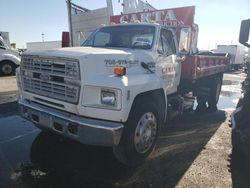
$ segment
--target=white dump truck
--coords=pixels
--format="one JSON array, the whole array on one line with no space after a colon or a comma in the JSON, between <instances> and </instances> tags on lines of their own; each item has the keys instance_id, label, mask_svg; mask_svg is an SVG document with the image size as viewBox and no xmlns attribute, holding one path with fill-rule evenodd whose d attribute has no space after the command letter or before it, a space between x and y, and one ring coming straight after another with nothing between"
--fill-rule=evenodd
<instances>
[{"instance_id":1,"label":"white dump truck","mask_svg":"<svg viewBox=\"0 0 250 188\"><path fill-rule=\"evenodd\" d=\"M9 33L7 32L0 32L0 75L8 76L9 75L13 75L15 72L15 70L20 64L21 59L18 51L10 48Z\"/></svg>"},{"instance_id":2,"label":"white dump truck","mask_svg":"<svg viewBox=\"0 0 250 188\"><path fill-rule=\"evenodd\" d=\"M142 163L153 150L161 128L167 120L182 114L186 110L192 109L195 95L198 101L197 112L215 111L219 97L223 74L228 68L228 58L223 56L195 55L198 27L193 23L195 7L187 7L120 15L111 17L111 25L102 27L98 29L88 37L81 47L64 48L37 52L27 52L23 53L18 82L21 96L19 102L22 116L33 122L37 127L48 130L68 138L87 144L113 147L114 155L124 164L134 166Z\"/></svg>"}]
</instances>

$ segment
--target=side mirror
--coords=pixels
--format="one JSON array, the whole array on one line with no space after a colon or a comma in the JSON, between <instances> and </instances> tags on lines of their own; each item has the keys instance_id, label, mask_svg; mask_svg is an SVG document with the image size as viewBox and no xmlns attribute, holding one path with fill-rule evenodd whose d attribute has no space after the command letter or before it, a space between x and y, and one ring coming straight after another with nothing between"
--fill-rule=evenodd
<instances>
[{"instance_id":1,"label":"side mirror","mask_svg":"<svg viewBox=\"0 0 250 188\"><path fill-rule=\"evenodd\" d=\"M248 47L250 47L249 39L250 27L250 19L246 19L248 20L242 20L241 25L239 38L239 42L245 46Z\"/></svg>"},{"instance_id":2,"label":"side mirror","mask_svg":"<svg viewBox=\"0 0 250 188\"><path fill-rule=\"evenodd\" d=\"M184 55L186 55L190 53L191 45L191 28L187 27L188 28L182 28L180 32L179 45L178 44L179 48L179 54Z\"/></svg>"}]
</instances>

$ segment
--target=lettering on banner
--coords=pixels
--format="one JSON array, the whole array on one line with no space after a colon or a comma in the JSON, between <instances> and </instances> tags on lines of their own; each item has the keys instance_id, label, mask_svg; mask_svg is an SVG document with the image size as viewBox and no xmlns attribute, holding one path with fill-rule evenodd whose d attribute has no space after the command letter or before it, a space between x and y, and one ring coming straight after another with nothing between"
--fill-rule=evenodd
<instances>
[{"instance_id":1,"label":"lettering on banner","mask_svg":"<svg viewBox=\"0 0 250 188\"><path fill-rule=\"evenodd\" d=\"M135 13L127 14L123 15L111 16L110 21L116 23L125 23L123 22L134 23L138 21L138 20L143 23L150 23L155 22L161 24L161 25L177 27L176 26L188 25L191 26L193 25L195 11L195 7L190 6L192 7L185 7L172 9L168 9L152 11L147 12Z\"/></svg>"}]
</instances>

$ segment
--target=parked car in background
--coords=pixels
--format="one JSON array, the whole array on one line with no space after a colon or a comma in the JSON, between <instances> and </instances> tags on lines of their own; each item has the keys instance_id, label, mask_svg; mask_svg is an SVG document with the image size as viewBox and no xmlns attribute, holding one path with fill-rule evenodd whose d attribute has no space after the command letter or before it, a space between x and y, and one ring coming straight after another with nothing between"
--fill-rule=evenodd
<instances>
[{"instance_id":1,"label":"parked car in background","mask_svg":"<svg viewBox=\"0 0 250 188\"><path fill-rule=\"evenodd\" d=\"M9 75L13 75L15 72L15 70L20 64L21 59L18 51L10 47L9 42L8 32L0 32L0 75L9 76Z\"/></svg>"}]
</instances>

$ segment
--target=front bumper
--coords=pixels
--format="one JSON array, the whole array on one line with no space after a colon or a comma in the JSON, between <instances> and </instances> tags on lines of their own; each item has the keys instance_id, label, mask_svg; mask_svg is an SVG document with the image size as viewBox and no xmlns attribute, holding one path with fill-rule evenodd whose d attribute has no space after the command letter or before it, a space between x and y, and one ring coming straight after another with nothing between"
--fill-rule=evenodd
<instances>
[{"instance_id":1,"label":"front bumper","mask_svg":"<svg viewBox=\"0 0 250 188\"><path fill-rule=\"evenodd\" d=\"M39 128L44 129L48 129L61 135L75 140L80 142L84 144L96 145L107 146L115 146L119 144L122 134L124 125L121 123L117 123L100 120L91 119L78 116L65 112L61 111L32 102L24 99L20 99L19 103L21 115L25 118L31 121Z\"/></svg>"}]
</instances>

